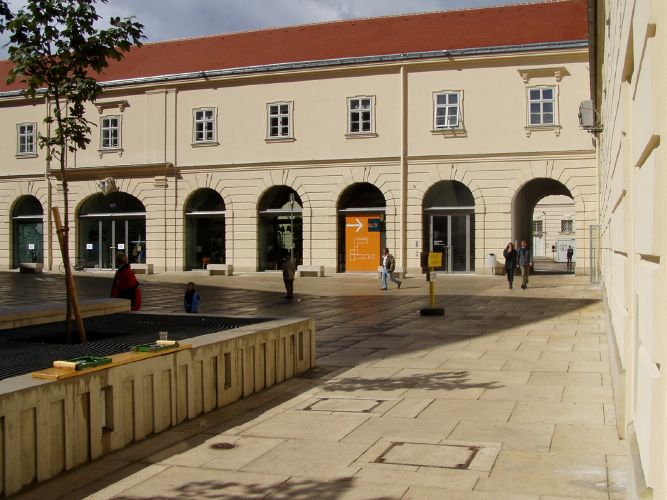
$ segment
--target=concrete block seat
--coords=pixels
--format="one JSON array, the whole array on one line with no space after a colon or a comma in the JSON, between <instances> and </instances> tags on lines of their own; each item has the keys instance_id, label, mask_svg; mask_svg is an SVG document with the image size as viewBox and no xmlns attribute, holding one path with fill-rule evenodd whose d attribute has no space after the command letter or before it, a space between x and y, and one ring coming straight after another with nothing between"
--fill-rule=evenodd
<instances>
[{"instance_id":1,"label":"concrete block seat","mask_svg":"<svg viewBox=\"0 0 667 500\"><path fill-rule=\"evenodd\" d=\"M216 274L222 275L233 276L233 264L206 264L206 274L210 276L211 275L218 275Z\"/></svg>"},{"instance_id":2,"label":"concrete block seat","mask_svg":"<svg viewBox=\"0 0 667 500\"><path fill-rule=\"evenodd\" d=\"M297 268L297 275L300 277L310 276L313 277L324 277L324 265L298 265Z\"/></svg>"},{"instance_id":3,"label":"concrete block seat","mask_svg":"<svg viewBox=\"0 0 667 500\"><path fill-rule=\"evenodd\" d=\"M154 268L153 264L141 263L133 263L132 262L131 267L135 274L144 274L148 275L154 273Z\"/></svg>"},{"instance_id":4,"label":"concrete block seat","mask_svg":"<svg viewBox=\"0 0 667 500\"><path fill-rule=\"evenodd\" d=\"M20 263L19 265L19 269L21 273L42 273L43 271L43 264L41 263Z\"/></svg>"},{"instance_id":5,"label":"concrete block seat","mask_svg":"<svg viewBox=\"0 0 667 500\"><path fill-rule=\"evenodd\" d=\"M48 303L32 304L21 306L0 307L0 330L64 321L66 317L64 303ZM80 310L83 318L130 311L131 305L129 300L116 298L80 299Z\"/></svg>"}]
</instances>

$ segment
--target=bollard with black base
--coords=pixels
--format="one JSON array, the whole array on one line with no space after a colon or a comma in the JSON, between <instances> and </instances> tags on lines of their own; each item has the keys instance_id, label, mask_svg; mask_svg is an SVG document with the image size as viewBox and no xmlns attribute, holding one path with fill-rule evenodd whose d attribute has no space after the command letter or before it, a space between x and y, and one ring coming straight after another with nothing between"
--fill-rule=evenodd
<instances>
[{"instance_id":1,"label":"bollard with black base","mask_svg":"<svg viewBox=\"0 0 667 500\"><path fill-rule=\"evenodd\" d=\"M429 283L429 297L430 307L420 309L420 316L443 316L445 312L444 308L440 308L436 307L435 296L435 284L436 274L433 267L440 267L442 264L442 253L434 252L422 252L421 256L422 265L427 268L426 278Z\"/></svg>"}]
</instances>

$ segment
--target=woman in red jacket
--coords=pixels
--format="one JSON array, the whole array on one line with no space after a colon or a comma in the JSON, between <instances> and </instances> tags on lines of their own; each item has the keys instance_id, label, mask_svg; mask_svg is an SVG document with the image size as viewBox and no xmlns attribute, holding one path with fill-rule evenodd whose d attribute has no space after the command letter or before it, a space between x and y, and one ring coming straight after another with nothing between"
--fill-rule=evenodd
<instances>
[{"instance_id":1,"label":"woman in red jacket","mask_svg":"<svg viewBox=\"0 0 667 500\"><path fill-rule=\"evenodd\" d=\"M111 292L111 297L129 299L131 302L131 311L137 311L140 309L142 300L141 291L139 287L139 283L129 264L127 255L119 252L116 256L116 262L117 270L115 274Z\"/></svg>"}]
</instances>

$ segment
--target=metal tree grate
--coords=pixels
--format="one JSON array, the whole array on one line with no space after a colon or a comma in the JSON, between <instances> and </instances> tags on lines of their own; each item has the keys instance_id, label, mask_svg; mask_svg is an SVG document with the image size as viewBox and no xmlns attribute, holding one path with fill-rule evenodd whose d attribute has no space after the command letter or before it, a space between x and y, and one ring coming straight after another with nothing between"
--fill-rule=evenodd
<instances>
[{"instance_id":1,"label":"metal tree grate","mask_svg":"<svg viewBox=\"0 0 667 500\"><path fill-rule=\"evenodd\" d=\"M106 356L128 351L135 345L153 342L157 339L160 331L168 331L170 340L182 340L212 333L233 329L266 321L266 318L232 318L211 316L136 314L121 313L85 319L84 323L89 341L85 344L68 344L65 339L66 327L64 322L13 329L0 332L0 379L26 374L36 370L52 366L53 360L61 360L84 356ZM75 330L72 335L75 342L78 338Z\"/></svg>"}]
</instances>

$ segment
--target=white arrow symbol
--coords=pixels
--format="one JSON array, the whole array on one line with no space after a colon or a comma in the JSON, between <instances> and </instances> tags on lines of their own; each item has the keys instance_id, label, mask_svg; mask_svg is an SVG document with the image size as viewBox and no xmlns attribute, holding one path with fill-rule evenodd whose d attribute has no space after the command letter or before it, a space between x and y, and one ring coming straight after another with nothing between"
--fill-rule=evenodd
<instances>
[{"instance_id":1,"label":"white arrow symbol","mask_svg":"<svg viewBox=\"0 0 667 500\"><path fill-rule=\"evenodd\" d=\"M359 232L363 226L363 223L357 218L355 218L356 222L356 224L346 224L346 227L357 227L356 232Z\"/></svg>"}]
</instances>

